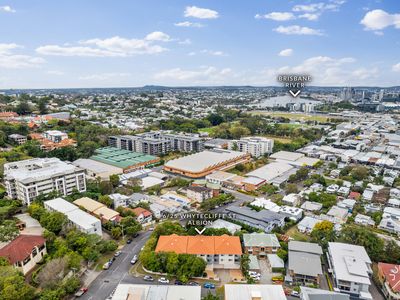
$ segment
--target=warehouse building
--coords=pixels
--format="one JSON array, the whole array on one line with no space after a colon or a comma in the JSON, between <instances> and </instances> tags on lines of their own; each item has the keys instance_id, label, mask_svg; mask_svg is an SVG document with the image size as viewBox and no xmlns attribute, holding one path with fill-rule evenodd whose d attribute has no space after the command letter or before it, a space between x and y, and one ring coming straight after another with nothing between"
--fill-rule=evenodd
<instances>
[{"instance_id":1,"label":"warehouse building","mask_svg":"<svg viewBox=\"0 0 400 300\"><path fill-rule=\"evenodd\" d=\"M215 149L211 150L207 150L169 161L164 166L165 171L185 176L191 178L202 178L217 170L226 170L232 168L238 164L247 162L250 158L249 154L240 152L220 149Z\"/></svg>"},{"instance_id":2,"label":"warehouse building","mask_svg":"<svg viewBox=\"0 0 400 300\"><path fill-rule=\"evenodd\" d=\"M103 181L108 181L110 176L115 174L119 174L118 175L123 173L123 168L116 167L111 165L100 162L95 160L89 159L77 159L79 160L75 160L72 164L76 166L85 170L86 176L89 179L95 180L95 179L99 178Z\"/></svg>"},{"instance_id":3,"label":"warehouse building","mask_svg":"<svg viewBox=\"0 0 400 300\"><path fill-rule=\"evenodd\" d=\"M134 152L126 150L121 150L117 148L111 147L105 147L96 150L96 154L89 158L93 160L122 169L124 174L125 173L135 170L153 165L159 162L160 160L159 158L154 156L141 153Z\"/></svg>"}]
</instances>

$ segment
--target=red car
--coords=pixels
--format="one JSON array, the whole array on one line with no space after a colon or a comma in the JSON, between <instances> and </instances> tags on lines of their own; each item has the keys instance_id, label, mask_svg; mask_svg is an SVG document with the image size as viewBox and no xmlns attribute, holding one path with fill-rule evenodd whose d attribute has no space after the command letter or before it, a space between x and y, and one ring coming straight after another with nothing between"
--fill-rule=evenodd
<instances>
[{"instance_id":1,"label":"red car","mask_svg":"<svg viewBox=\"0 0 400 300\"><path fill-rule=\"evenodd\" d=\"M81 288L80 290L75 293L75 297L79 297L86 293L88 290L88 288Z\"/></svg>"}]
</instances>

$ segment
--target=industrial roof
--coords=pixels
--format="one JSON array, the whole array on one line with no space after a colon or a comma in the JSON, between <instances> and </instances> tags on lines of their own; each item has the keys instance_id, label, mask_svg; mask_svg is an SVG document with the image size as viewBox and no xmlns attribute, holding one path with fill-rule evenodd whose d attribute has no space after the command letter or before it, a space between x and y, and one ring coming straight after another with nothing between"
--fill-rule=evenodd
<instances>
[{"instance_id":1,"label":"industrial roof","mask_svg":"<svg viewBox=\"0 0 400 300\"><path fill-rule=\"evenodd\" d=\"M134 165L141 164L152 161L158 159L157 157L150 155L120 149L113 147L105 147L96 150L96 154L91 157L90 159L121 168L127 168Z\"/></svg>"},{"instance_id":2,"label":"industrial roof","mask_svg":"<svg viewBox=\"0 0 400 300\"><path fill-rule=\"evenodd\" d=\"M186 171L191 172L201 172L221 164L231 161L239 159L248 155L242 152L226 150L218 149L219 150L213 149L215 150L207 150L197 153L186 156L176 159L168 161L165 165L167 167Z\"/></svg>"},{"instance_id":3,"label":"industrial roof","mask_svg":"<svg viewBox=\"0 0 400 300\"><path fill-rule=\"evenodd\" d=\"M272 162L251 172L246 174L246 176L257 177L265 180L268 182L292 169L294 169L295 168L287 163L281 162Z\"/></svg>"},{"instance_id":4,"label":"industrial roof","mask_svg":"<svg viewBox=\"0 0 400 300\"><path fill-rule=\"evenodd\" d=\"M201 286L187 286L165 285L155 285L133 284L118 284L118 285L111 300L141 299L140 300L183 300L201 300Z\"/></svg>"},{"instance_id":5,"label":"industrial roof","mask_svg":"<svg viewBox=\"0 0 400 300\"><path fill-rule=\"evenodd\" d=\"M101 173L108 172L112 172L116 174L118 174L122 173L122 168L115 167L115 166L91 159L77 159L79 160L75 160L72 164L81 168L86 169L98 174Z\"/></svg>"}]
</instances>

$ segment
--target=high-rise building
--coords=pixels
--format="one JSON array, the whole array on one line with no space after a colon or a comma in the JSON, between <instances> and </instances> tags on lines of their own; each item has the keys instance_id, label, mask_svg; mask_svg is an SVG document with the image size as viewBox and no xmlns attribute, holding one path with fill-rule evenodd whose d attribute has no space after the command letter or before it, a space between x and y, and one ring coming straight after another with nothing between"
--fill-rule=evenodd
<instances>
[{"instance_id":1,"label":"high-rise building","mask_svg":"<svg viewBox=\"0 0 400 300\"><path fill-rule=\"evenodd\" d=\"M66 195L70 194L75 190L82 192L86 191L86 184L85 171L69 163L64 162L56 158L35 158L16 162L6 163L4 166L4 176L7 191L9 198L21 200L24 204L28 205L38 196L42 194L46 195L54 191L58 192L62 195Z\"/></svg>"}]
</instances>

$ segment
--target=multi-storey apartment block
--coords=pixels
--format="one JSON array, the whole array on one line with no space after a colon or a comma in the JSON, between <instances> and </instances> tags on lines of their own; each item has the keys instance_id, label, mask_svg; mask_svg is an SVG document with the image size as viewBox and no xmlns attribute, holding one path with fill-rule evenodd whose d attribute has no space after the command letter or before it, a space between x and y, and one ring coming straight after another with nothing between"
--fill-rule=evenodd
<instances>
[{"instance_id":1,"label":"multi-storey apartment block","mask_svg":"<svg viewBox=\"0 0 400 300\"><path fill-rule=\"evenodd\" d=\"M73 165L62 161L57 158L35 158L16 162L6 163L4 166L4 176L7 191L9 198L21 200L24 204L28 205L38 196L42 194L48 194L54 191L58 192L62 195L67 195L72 193L75 189L80 192L86 191L86 182L84 170Z\"/></svg>"},{"instance_id":2,"label":"multi-storey apartment block","mask_svg":"<svg viewBox=\"0 0 400 300\"><path fill-rule=\"evenodd\" d=\"M109 146L131 151L153 155L159 155L167 153L171 151L190 152L198 152L204 150L204 141L196 134L172 133L168 131L154 131L152 132L147 132L139 134L133 136L129 135L123 136L110 136L108 140Z\"/></svg>"},{"instance_id":3,"label":"multi-storey apartment block","mask_svg":"<svg viewBox=\"0 0 400 300\"><path fill-rule=\"evenodd\" d=\"M271 154L273 150L274 140L262 137L244 137L239 140L233 140L229 142L228 147L229 149L247 153L254 157L259 157L265 154Z\"/></svg>"}]
</instances>

